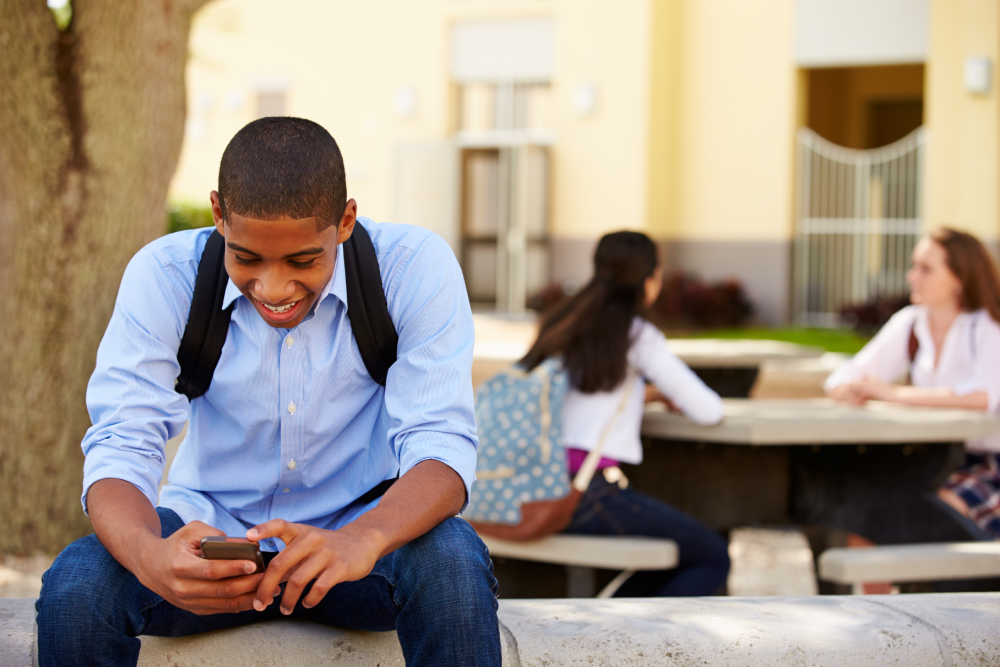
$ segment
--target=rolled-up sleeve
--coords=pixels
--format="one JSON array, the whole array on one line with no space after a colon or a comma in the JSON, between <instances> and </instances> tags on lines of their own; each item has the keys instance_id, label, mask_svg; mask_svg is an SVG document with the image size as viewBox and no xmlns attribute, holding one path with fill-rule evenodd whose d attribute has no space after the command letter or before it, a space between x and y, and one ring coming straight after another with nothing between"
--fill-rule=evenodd
<instances>
[{"instance_id":1,"label":"rolled-up sleeve","mask_svg":"<svg viewBox=\"0 0 1000 667\"><path fill-rule=\"evenodd\" d=\"M185 276L159 258L154 249L147 247L138 253L129 264L124 274L112 317L98 350L95 370L87 387L87 406L93 424L84 437L82 447L85 457L82 505L87 512L87 494L91 486L101 479L113 478L131 482L155 506L164 466L166 441L180 433L189 413L188 400L174 391L174 382L179 372L176 355L190 305L192 285L184 285Z\"/></svg>"},{"instance_id":2,"label":"rolled-up sleeve","mask_svg":"<svg viewBox=\"0 0 1000 667\"><path fill-rule=\"evenodd\" d=\"M910 336L913 329L917 311L912 305L896 312L871 340L854 357L843 362L825 381L824 389L828 392L841 385L849 383L868 375L878 378L885 382L895 382L903 376L909 365L909 346Z\"/></svg>"},{"instance_id":3,"label":"rolled-up sleeve","mask_svg":"<svg viewBox=\"0 0 1000 667\"><path fill-rule=\"evenodd\" d=\"M429 234L418 247L407 249L409 256L396 264L387 282L389 306L399 337L396 362L390 369L386 384L385 405L393 424L388 435L395 448L402 475L421 461L433 459L445 463L461 477L466 489L465 509L475 476L477 440L471 374L474 328L463 276L451 248L439 237Z\"/></svg>"}]
</instances>

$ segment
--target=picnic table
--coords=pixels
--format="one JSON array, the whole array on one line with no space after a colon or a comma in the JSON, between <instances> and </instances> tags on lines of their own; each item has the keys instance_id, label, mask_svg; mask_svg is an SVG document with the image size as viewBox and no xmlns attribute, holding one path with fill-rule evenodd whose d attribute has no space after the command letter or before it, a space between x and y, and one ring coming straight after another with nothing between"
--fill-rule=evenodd
<instances>
[{"instance_id":1,"label":"picnic table","mask_svg":"<svg viewBox=\"0 0 1000 667\"><path fill-rule=\"evenodd\" d=\"M979 411L913 408L874 401L859 409L825 399L725 400L723 421L715 426L700 426L681 416L651 405L643 420L644 460L640 466L621 466L636 489L661 498L720 531L748 525L786 525L819 526L853 532L883 544L963 541L983 538L983 534L936 498L935 489L964 458L964 440L988 435L1000 429L1000 419Z\"/></svg>"}]
</instances>

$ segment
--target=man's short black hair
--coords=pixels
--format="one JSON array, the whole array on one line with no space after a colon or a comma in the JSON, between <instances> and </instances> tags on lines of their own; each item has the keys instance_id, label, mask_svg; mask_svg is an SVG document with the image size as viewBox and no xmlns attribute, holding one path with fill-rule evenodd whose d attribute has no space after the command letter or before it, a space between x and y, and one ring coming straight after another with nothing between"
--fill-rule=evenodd
<instances>
[{"instance_id":1,"label":"man's short black hair","mask_svg":"<svg viewBox=\"0 0 1000 667\"><path fill-rule=\"evenodd\" d=\"M319 124L305 119L290 117L265 117L247 124L231 140L225 150L220 163L218 190L223 219L228 223L231 212L246 217L266 220L286 216L296 219L316 216L320 230L339 223L346 209L347 199L344 164L338 145L332 136Z\"/></svg>"}]
</instances>

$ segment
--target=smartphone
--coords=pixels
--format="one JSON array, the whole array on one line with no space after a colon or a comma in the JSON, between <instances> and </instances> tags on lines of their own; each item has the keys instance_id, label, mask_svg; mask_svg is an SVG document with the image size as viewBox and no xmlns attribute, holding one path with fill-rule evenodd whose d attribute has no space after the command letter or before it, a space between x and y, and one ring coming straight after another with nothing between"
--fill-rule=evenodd
<instances>
[{"instance_id":1,"label":"smartphone","mask_svg":"<svg viewBox=\"0 0 1000 667\"><path fill-rule=\"evenodd\" d=\"M217 536L202 537L200 542L204 558L209 559L236 560L245 560L255 562L256 566L255 573L263 572L265 567L261 552L257 543L252 542L244 538Z\"/></svg>"}]
</instances>

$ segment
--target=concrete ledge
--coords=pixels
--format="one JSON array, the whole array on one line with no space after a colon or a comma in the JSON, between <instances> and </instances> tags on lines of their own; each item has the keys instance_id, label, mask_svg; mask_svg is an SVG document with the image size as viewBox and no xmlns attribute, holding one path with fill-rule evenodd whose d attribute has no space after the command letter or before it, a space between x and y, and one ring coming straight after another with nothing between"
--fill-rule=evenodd
<instances>
[{"instance_id":1,"label":"concrete ledge","mask_svg":"<svg viewBox=\"0 0 1000 667\"><path fill-rule=\"evenodd\" d=\"M930 595L780 598L708 598L629 600L508 600L501 602L500 617L505 652L503 664L513 667L554 667L616 665L672 666L715 665L750 667L792 664L814 667L895 665L966 667L1000 664L1000 594L944 594ZM291 621L279 621L181 639L144 638L140 665L204 665L212 667L235 665L295 665L346 664L395 666L404 664L393 633L358 633ZM0 664L11 667L33 665L34 615L32 600L0 600Z\"/></svg>"}]
</instances>

